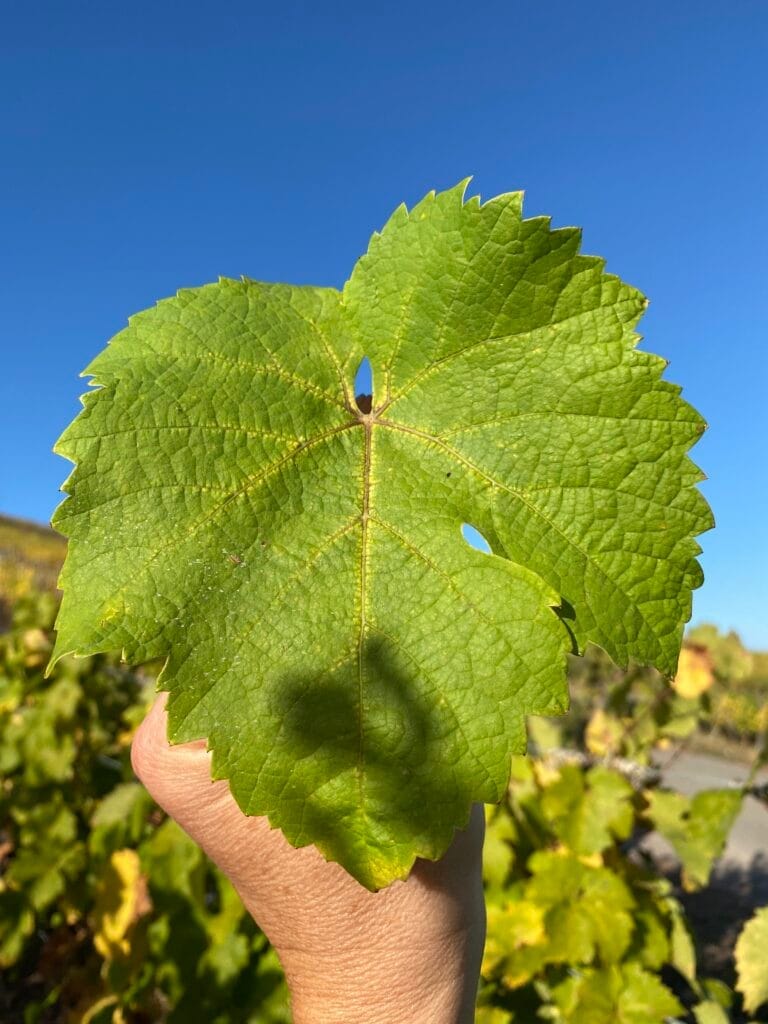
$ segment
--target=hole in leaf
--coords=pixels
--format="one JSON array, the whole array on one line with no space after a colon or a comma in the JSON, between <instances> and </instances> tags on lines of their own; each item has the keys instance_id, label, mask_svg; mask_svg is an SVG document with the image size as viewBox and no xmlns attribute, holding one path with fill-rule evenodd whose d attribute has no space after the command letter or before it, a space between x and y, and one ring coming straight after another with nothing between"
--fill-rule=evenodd
<instances>
[{"instance_id":1,"label":"hole in leaf","mask_svg":"<svg viewBox=\"0 0 768 1024\"><path fill-rule=\"evenodd\" d=\"M487 540L476 528L469 524L463 523L461 527L462 536L469 546L487 554L492 554L492 550Z\"/></svg>"},{"instance_id":2,"label":"hole in leaf","mask_svg":"<svg viewBox=\"0 0 768 1024\"><path fill-rule=\"evenodd\" d=\"M359 410L364 413L370 413L372 408L373 398L373 379L372 368L368 357L364 357L361 362L356 373L354 383L354 388L355 400Z\"/></svg>"}]
</instances>

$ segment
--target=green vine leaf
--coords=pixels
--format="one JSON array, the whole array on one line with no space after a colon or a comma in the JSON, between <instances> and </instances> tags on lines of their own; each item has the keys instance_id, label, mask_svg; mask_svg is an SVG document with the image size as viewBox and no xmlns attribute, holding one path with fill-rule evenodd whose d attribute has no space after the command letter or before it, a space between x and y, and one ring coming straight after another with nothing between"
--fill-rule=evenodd
<instances>
[{"instance_id":1,"label":"green vine leaf","mask_svg":"<svg viewBox=\"0 0 768 1024\"><path fill-rule=\"evenodd\" d=\"M227 280L183 292L134 317L85 371L96 387L55 449L76 463L54 523L70 540L54 656L120 649L131 662L167 657L160 687L169 691L169 735L175 743L207 736L216 777L226 778L245 813L268 815L294 845L314 844L372 889L406 875L416 856L438 858L475 801L497 802L506 787L512 753L525 748L524 715L557 713L566 707L565 654L593 640L622 665L631 657L673 674L693 588L701 582L694 536L712 525L709 510L694 486L702 475L685 455L705 427L700 417L662 377L663 359L635 350L644 297L603 270L603 260L580 255L577 229L551 230L547 218L522 219L520 193L464 202L465 183L396 212L357 264L343 290ZM356 404L353 381L364 356L374 368L373 399ZM493 554L468 547L461 524L480 530Z\"/></svg>"}]
</instances>

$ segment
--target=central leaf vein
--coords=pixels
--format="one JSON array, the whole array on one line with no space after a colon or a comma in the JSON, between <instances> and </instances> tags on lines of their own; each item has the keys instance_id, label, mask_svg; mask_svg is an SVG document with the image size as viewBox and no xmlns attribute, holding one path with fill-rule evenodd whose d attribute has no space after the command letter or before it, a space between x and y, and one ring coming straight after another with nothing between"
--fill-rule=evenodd
<instances>
[{"instance_id":1,"label":"central leaf vein","mask_svg":"<svg viewBox=\"0 0 768 1024\"><path fill-rule=\"evenodd\" d=\"M364 803L364 783L363 776L364 754L364 668L365 646L367 631L367 608L369 514L371 483L372 439L372 427L369 420L364 424L364 438L363 471L361 511L360 521L361 525L360 600L360 619L357 650L358 684L358 734L359 738L357 767L360 804Z\"/></svg>"}]
</instances>

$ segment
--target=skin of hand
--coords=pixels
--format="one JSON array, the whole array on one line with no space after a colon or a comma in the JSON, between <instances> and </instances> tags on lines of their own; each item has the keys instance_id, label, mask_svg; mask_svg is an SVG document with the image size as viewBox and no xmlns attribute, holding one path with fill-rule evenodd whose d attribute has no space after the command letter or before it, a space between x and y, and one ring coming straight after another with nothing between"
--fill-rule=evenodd
<instances>
[{"instance_id":1,"label":"skin of hand","mask_svg":"<svg viewBox=\"0 0 768 1024\"><path fill-rule=\"evenodd\" d=\"M365 889L337 864L327 862L314 846L296 849L262 817L247 817L237 806L225 781L212 781L205 741L170 746L167 739L166 694L160 695L134 737L132 759L135 772L159 805L187 832L230 879L247 908L278 952L289 985L294 1024L471 1024L485 933L485 915L481 871L484 818L481 805L474 806L467 829L457 831L453 844L439 862L417 860L407 880L395 882L375 894Z\"/></svg>"}]
</instances>

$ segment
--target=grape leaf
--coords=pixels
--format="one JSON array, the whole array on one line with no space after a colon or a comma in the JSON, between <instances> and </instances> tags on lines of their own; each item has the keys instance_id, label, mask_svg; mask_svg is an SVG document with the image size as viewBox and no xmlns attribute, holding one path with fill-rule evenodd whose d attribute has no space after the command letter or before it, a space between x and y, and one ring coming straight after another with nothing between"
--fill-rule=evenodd
<instances>
[{"instance_id":1,"label":"grape leaf","mask_svg":"<svg viewBox=\"0 0 768 1024\"><path fill-rule=\"evenodd\" d=\"M671 843L682 863L684 888L691 890L707 885L714 862L723 854L732 827L741 809L745 793L740 789L726 790L703 790L691 797L671 791L653 790L647 792L648 815L656 830Z\"/></svg>"},{"instance_id":2,"label":"grape leaf","mask_svg":"<svg viewBox=\"0 0 768 1024\"><path fill-rule=\"evenodd\" d=\"M508 988L516 988L530 980L547 960L546 933L544 925L545 907L522 898L515 898L500 905L491 905L488 909L488 936L484 950L482 972L484 977L501 977Z\"/></svg>"},{"instance_id":3,"label":"grape leaf","mask_svg":"<svg viewBox=\"0 0 768 1024\"><path fill-rule=\"evenodd\" d=\"M26 941L35 929L35 916L33 908L22 892L9 888L0 889L0 967L11 967L23 953Z\"/></svg>"},{"instance_id":4,"label":"grape leaf","mask_svg":"<svg viewBox=\"0 0 768 1024\"><path fill-rule=\"evenodd\" d=\"M553 989L553 997L565 1020L572 1024L655 1024L682 1013L683 1008L677 999L656 976L644 970L637 964L629 964L594 970L585 970L567 978Z\"/></svg>"},{"instance_id":5,"label":"grape leaf","mask_svg":"<svg viewBox=\"0 0 768 1024\"><path fill-rule=\"evenodd\" d=\"M525 899L548 908L546 927L549 941L546 958L551 962L574 963L589 963L597 953L606 964L620 959L628 948L634 925L631 912L635 906L633 896L623 879L605 867L585 864L583 860L565 851L538 850L529 858L528 865L532 875L524 890Z\"/></svg>"},{"instance_id":6,"label":"grape leaf","mask_svg":"<svg viewBox=\"0 0 768 1024\"><path fill-rule=\"evenodd\" d=\"M106 864L98 886L94 910L94 946L105 960L121 959L131 955L131 931L137 920L151 909L147 891L147 882L141 871L139 855L135 850L127 848L114 852Z\"/></svg>"},{"instance_id":7,"label":"grape leaf","mask_svg":"<svg viewBox=\"0 0 768 1024\"><path fill-rule=\"evenodd\" d=\"M768 948L768 906L759 909L743 928L735 947L735 959L738 978L736 988L743 996L746 1010L751 1013L756 1012L760 1006L768 1001L768 970L766 970L766 948Z\"/></svg>"},{"instance_id":8,"label":"grape leaf","mask_svg":"<svg viewBox=\"0 0 768 1024\"><path fill-rule=\"evenodd\" d=\"M550 823L555 833L569 849L580 855L590 855L602 852L617 838L626 840L633 825L632 787L619 773L598 764L586 773L574 765L564 765L560 771L559 778L544 788L541 797L541 812Z\"/></svg>"},{"instance_id":9,"label":"grape leaf","mask_svg":"<svg viewBox=\"0 0 768 1024\"><path fill-rule=\"evenodd\" d=\"M696 1024L730 1024L730 1018L726 1012L718 1003L709 1000L696 1005L693 1009Z\"/></svg>"},{"instance_id":10,"label":"grape leaf","mask_svg":"<svg viewBox=\"0 0 768 1024\"><path fill-rule=\"evenodd\" d=\"M134 317L85 371L95 388L55 449L76 463L53 524L70 539L54 657L118 649L133 663L166 656L160 687L169 691L169 737L176 743L207 736L216 777L225 778L246 814L265 814L296 846L313 843L372 889L406 875L416 856L437 858L467 819L471 801L497 802L505 789L512 752L524 750L524 715L565 709L565 652L593 640L622 665L631 657L673 675L693 588L701 582L694 536L711 526L709 510L694 486L702 476L685 454L704 429L703 420L662 377L663 359L635 350L644 297L603 270L603 260L580 255L577 229L551 230L548 218L523 219L520 193L464 202L465 183L395 212L341 290L228 280L185 291ZM354 374L365 356L374 370L373 399L356 404ZM462 523L479 530L493 553L473 549L462 539Z\"/></svg>"},{"instance_id":11,"label":"grape leaf","mask_svg":"<svg viewBox=\"0 0 768 1024\"><path fill-rule=\"evenodd\" d=\"M666 905L670 915L670 964L687 980L693 985L696 981L696 951L694 941L680 904L670 896Z\"/></svg>"}]
</instances>

